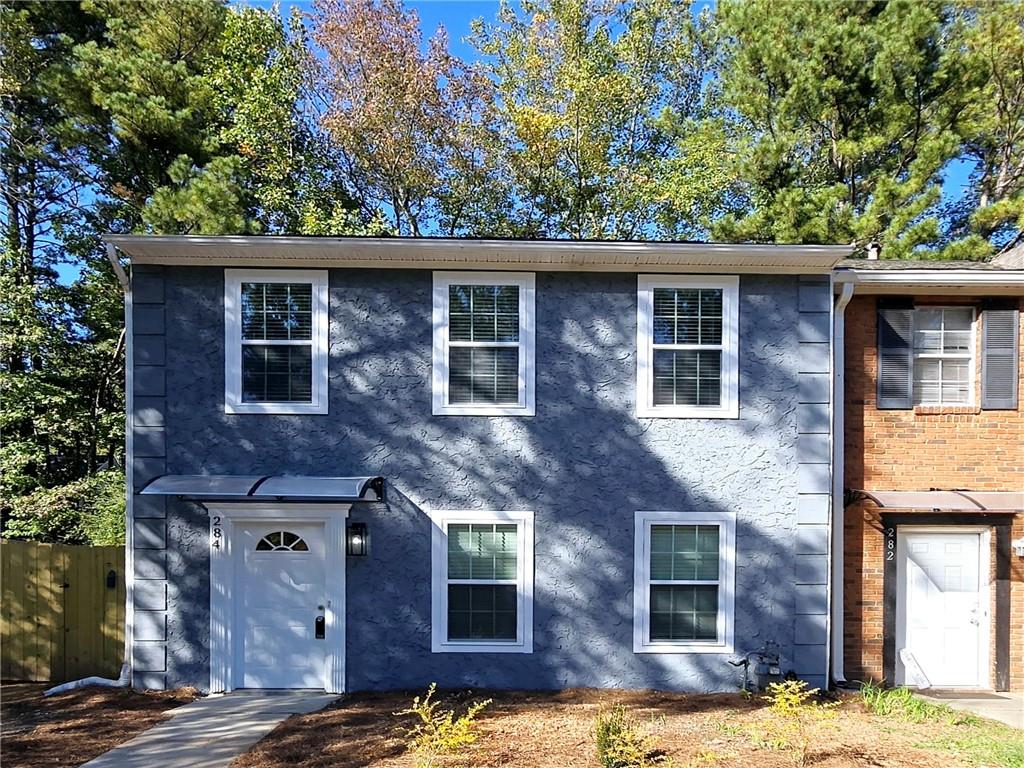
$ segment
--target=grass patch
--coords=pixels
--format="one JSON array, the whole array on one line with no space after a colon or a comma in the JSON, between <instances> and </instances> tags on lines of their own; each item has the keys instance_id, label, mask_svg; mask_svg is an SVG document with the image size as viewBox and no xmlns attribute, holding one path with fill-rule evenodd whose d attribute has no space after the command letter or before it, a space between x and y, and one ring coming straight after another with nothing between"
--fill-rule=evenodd
<instances>
[{"instance_id":1,"label":"grass patch","mask_svg":"<svg viewBox=\"0 0 1024 768\"><path fill-rule=\"evenodd\" d=\"M905 687L888 689L869 683L862 688L862 698L867 709L877 715L913 723L932 723L938 726L938 733L932 737L915 745L925 749L938 749L952 753L962 760L981 766L1000 766L1004 768L1024 768L1024 732L947 706L922 700Z\"/></svg>"},{"instance_id":2,"label":"grass patch","mask_svg":"<svg viewBox=\"0 0 1024 768\"><path fill-rule=\"evenodd\" d=\"M975 724L954 726L959 731L918 744L923 749L939 749L953 753L961 759L982 766L1000 766L1004 768L1024 768L1024 732L990 721L978 719Z\"/></svg>"},{"instance_id":3,"label":"grass patch","mask_svg":"<svg viewBox=\"0 0 1024 768\"><path fill-rule=\"evenodd\" d=\"M936 721L952 724L971 724L979 719L972 714L955 710L947 706L925 701L905 687L887 688L869 682L862 687L861 693L865 706L874 714L884 717L894 717L906 722L919 723L930 721Z\"/></svg>"}]
</instances>

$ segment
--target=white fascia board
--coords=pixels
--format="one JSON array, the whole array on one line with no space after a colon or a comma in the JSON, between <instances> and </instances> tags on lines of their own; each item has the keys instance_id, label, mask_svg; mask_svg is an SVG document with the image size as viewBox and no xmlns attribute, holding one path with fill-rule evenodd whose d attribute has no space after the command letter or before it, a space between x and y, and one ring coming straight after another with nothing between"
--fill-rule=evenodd
<instances>
[{"instance_id":1,"label":"white fascia board","mask_svg":"<svg viewBox=\"0 0 1024 768\"><path fill-rule=\"evenodd\" d=\"M1024 270L844 270L835 272L834 282L837 293L844 284L856 284L858 294L904 294L908 292L926 292L938 295L950 294L987 295L1024 295Z\"/></svg>"},{"instance_id":2,"label":"white fascia board","mask_svg":"<svg viewBox=\"0 0 1024 768\"><path fill-rule=\"evenodd\" d=\"M749 273L825 274L850 253L848 246L801 246L748 244L637 242L490 240L411 238L329 238L273 236L142 236L110 235L105 239L130 256L134 263L272 267L291 266L444 269L493 269L533 271L577 271Z\"/></svg>"}]
</instances>

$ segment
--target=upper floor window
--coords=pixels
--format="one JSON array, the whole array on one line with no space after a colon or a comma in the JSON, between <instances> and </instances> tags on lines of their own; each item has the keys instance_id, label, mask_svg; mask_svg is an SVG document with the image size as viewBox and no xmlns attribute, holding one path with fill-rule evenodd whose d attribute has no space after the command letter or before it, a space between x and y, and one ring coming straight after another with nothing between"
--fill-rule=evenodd
<instances>
[{"instance_id":1,"label":"upper floor window","mask_svg":"<svg viewBox=\"0 0 1024 768\"><path fill-rule=\"evenodd\" d=\"M950 308L921 308L914 310L912 318L913 358L913 401L919 405L959 405L972 403L974 362L972 358L974 310L969 307Z\"/></svg>"},{"instance_id":2,"label":"upper floor window","mask_svg":"<svg viewBox=\"0 0 1024 768\"><path fill-rule=\"evenodd\" d=\"M327 358L328 354L327 273L322 271L272 270L248 271L225 269L225 410L229 413L327 413Z\"/></svg>"},{"instance_id":3,"label":"upper floor window","mask_svg":"<svg viewBox=\"0 0 1024 768\"><path fill-rule=\"evenodd\" d=\"M737 418L738 414L738 277L642 276L638 279L638 373L637 416Z\"/></svg>"},{"instance_id":4,"label":"upper floor window","mask_svg":"<svg viewBox=\"0 0 1024 768\"><path fill-rule=\"evenodd\" d=\"M907 306L904 299L879 300L878 327L877 406L883 409L908 409L914 406L971 406L975 401L976 366L974 330L976 318L974 306Z\"/></svg>"},{"instance_id":5,"label":"upper floor window","mask_svg":"<svg viewBox=\"0 0 1024 768\"><path fill-rule=\"evenodd\" d=\"M433 303L433 414L438 415L534 415L534 275L518 273L461 273L439 272L434 274Z\"/></svg>"}]
</instances>

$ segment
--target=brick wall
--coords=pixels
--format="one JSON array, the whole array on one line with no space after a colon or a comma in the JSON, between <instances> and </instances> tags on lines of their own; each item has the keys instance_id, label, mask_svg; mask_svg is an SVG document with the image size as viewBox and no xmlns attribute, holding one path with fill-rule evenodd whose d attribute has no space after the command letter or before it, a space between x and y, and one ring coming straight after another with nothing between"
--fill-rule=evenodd
<instances>
[{"instance_id":1,"label":"brick wall","mask_svg":"<svg viewBox=\"0 0 1024 768\"><path fill-rule=\"evenodd\" d=\"M873 296L854 297L846 311L845 384L845 487L872 490L926 490L933 488L1016 491L1024 489L1024 410L981 411L979 407L918 407L908 410L878 410L876 406L877 336L876 301ZM844 557L845 669L848 680L880 679L882 675L882 620L883 538L879 514L870 503L856 503L846 509ZM1011 688L1024 690L1024 558L1011 557ZM980 402L980 334L976 334L975 402ZM916 297L917 303L968 304L964 299ZM1024 519L1019 515L1014 522L1012 540L1024 536ZM1020 365L1019 391L1024 395L1024 365ZM1024 322L1019 347L1024 351Z\"/></svg>"}]
</instances>

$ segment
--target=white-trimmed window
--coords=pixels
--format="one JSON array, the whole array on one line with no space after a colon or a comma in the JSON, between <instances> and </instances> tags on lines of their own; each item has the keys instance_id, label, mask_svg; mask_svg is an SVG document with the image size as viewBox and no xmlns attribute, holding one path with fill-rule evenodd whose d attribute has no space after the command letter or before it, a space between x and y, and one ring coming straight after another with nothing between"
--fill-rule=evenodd
<instances>
[{"instance_id":1,"label":"white-trimmed window","mask_svg":"<svg viewBox=\"0 0 1024 768\"><path fill-rule=\"evenodd\" d=\"M298 414L326 414L328 410L328 317L328 277L324 270L244 270L226 269L225 274L225 412L231 413Z\"/></svg>"},{"instance_id":2,"label":"white-trimmed window","mask_svg":"<svg viewBox=\"0 0 1024 768\"><path fill-rule=\"evenodd\" d=\"M534 336L535 276L531 273L479 273L435 272L433 287L433 415L534 415Z\"/></svg>"},{"instance_id":3,"label":"white-trimmed window","mask_svg":"<svg viewBox=\"0 0 1024 768\"><path fill-rule=\"evenodd\" d=\"M641 512L635 515L634 622L634 651L640 653L731 653L733 648L735 555L735 514L725 512Z\"/></svg>"},{"instance_id":4,"label":"white-trimmed window","mask_svg":"<svg viewBox=\"0 0 1024 768\"><path fill-rule=\"evenodd\" d=\"M473 511L435 511L430 514L432 524L432 652L486 652L533 653L533 513L528 511L510 512Z\"/></svg>"},{"instance_id":5,"label":"white-trimmed window","mask_svg":"<svg viewBox=\"0 0 1024 768\"><path fill-rule=\"evenodd\" d=\"M975 312L973 307L919 307L912 312L913 364L913 400L915 405L970 405L973 399L974 361L972 355Z\"/></svg>"},{"instance_id":6,"label":"white-trimmed window","mask_svg":"<svg viewBox=\"0 0 1024 768\"><path fill-rule=\"evenodd\" d=\"M638 338L637 415L643 417L679 417L738 418L738 277L678 276L641 275L638 279Z\"/></svg>"}]
</instances>

